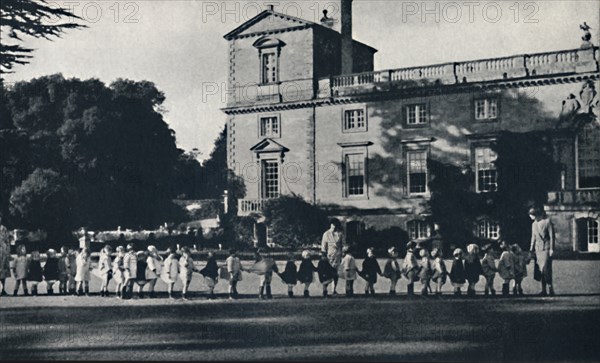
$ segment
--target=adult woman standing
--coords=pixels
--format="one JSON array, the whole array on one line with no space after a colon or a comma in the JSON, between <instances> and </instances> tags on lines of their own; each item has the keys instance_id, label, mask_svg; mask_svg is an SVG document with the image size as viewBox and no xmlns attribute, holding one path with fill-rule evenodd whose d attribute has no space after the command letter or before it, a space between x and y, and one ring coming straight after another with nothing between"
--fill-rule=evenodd
<instances>
[{"instance_id":1,"label":"adult woman standing","mask_svg":"<svg viewBox=\"0 0 600 363\"><path fill-rule=\"evenodd\" d=\"M330 222L330 228L324 234L323 233L321 251L327 254L327 257L331 265L336 271L340 265L342 260L342 250L344 245L343 234L341 230L341 222L337 219L333 218ZM333 280L333 294L337 296L337 290L336 292L339 277L336 275Z\"/></svg>"},{"instance_id":2,"label":"adult woman standing","mask_svg":"<svg viewBox=\"0 0 600 363\"><path fill-rule=\"evenodd\" d=\"M7 229L1 223L1 216L0 219L0 284L2 285L2 289L0 295L4 296L8 294L5 291L5 282L6 278L10 277L10 235Z\"/></svg>"},{"instance_id":3,"label":"adult woman standing","mask_svg":"<svg viewBox=\"0 0 600 363\"><path fill-rule=\"evenodd\" d=\"M551 297L555 294L552 286L552 263L553 251L555 243L555 238L553 226L551 222L544 212L535 208L529 209L529 217L533 220L532 227L532 233L530 251L534 253L536 259L542 273L541 283L542 287L541 296L547 296L546 286Z\"/></svg>"}]
</instances>

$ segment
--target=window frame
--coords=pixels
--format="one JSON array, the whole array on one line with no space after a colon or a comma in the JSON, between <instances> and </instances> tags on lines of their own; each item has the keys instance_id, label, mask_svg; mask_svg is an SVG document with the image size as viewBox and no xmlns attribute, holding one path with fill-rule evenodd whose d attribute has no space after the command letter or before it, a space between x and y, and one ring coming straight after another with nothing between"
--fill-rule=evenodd
<instances>
[{"instance_id":1,"label":"window frame","mask_svg":"<svg viewBox=\"0 0 600 363\"><path fill-rule=\"evenodd\" d=\"M591 244L596 244L600 243L600 223L597 219L587 218L586 229L587 244L589 248L590 243ZM595 228L595 241L592 241L593 236L591 233ZM596 224L593 227L592 224Z\"/></svg>"},{"instance_id":2,"label":"window frame","mask_svg":"<svg viewBox=\"0 0 600 363\"><path fill-rule=\"evenodd\" d=\"M432 233L432 229L431 224L424 220L418 219L414 219L406 222L406 229L410 240L422 241L431 238ZM419 233L423 231L421 227L425 227L425 235L427 236L421 237ZM414 236L413 234L414 231Z\"/></svg>"},{"instance_id":3,"label":"window frame","mask_svg":"<svg viewBox=\"0 0 600 363\"><path fill-rule=\"evenodd\" d=\"M580 184L581 180L580 161L580 142L581 134L588 128L594 128L595 126L588 124L581 128L577 133L575 139L575 163L576 185L576 190L595 190L600 189L600 186L596 187L581 187ZM600 130L591 130L593 131L600 132Z\"/></svg>"},{"instance_id":4,"label":"window frame","mask_svg":"<svg viewBox=\"0 0 600 363\"><path fill-rule=\"evenodd\" d=\"M342 147L341 160L341 178L340 178L342 185L342 200L369 200L369 172L368 161L369 157L368 150L368 146L372 146L372 142L357 142L355 143L338 143L338 145ZM349 195L349 175L347 167L347 155L354 155L356 154L361 154L364 158L363 170L364 174L363 183L363 195Z\"/></svg>"},{"instance_id":5,"label":"window frame","mask_svg":"<svg viewBox=\"0 0 600 363\"><path fill-rule=\"evenodd\" d=\"M483 239L494 241L500 240L500 227L499 222L488 217L484 217L477 220L476 229L476 234L478 238ZM482 235L482 226L483 228L484 235ZM496 230L492 232L492 227ZM491 236L493 232L496 236Z\"/></svg>"},{"instance_id":6,"label":"window frame","mask_svg":"<svg viewBox=\"0 0 600 363\"><path fill-rule=\"evenodd\" d=\"M403 111L404 127L407 128L422 128L429 127L430 123L430 103L425 101L421 102L417 102L408 104L403 107ZM415 111L415 115L416 119L421 119L417 115L416 111L419 110L419 114L423 109L425 113L424 122L420 123L410 123L410 116L409 112L412 107L418 108Z\"/></svg>"},{"instance_id":7,"label":"window frame","mask_svg":"<svg viewBox=\"0 0 600 363\"><path fill-rule=\"evenodd\" d=\"M498 172L497 168L494 163L497 159L498 155L493 149L491 144L477 144L473 145L472 154L473 166L475 177L475 189L476 193L494 193L498 191ZM480 180L479 171L480 171L479 167L480 163L478 162L477 149L489 149L489 151L495 155L494 160L486 164L493 165L493 168L483 169L482 170L488 171L492 170L495 171L495 190L480 190L480 186L479 184Z\"/></svg>"},{"instance_id":8,"label":"window frame","mask_svg":"<svg viewBox=\"0 0 600 363\"><path fill-rule=\"evenodd\" d=\"M276 158L264 158L260 160L260 194L261 200L267 200L279 198L282 194L281 187L281 169L282 163L280 159ZM276 183L277 189L277 196L268 197L268 189L266 184L267 180L266 175L267 173L266 168L269 163L277 165L277 179Z\"/></svg>"},{"instance_id":9,"label":"window frame","mask_svg":"<svg viewBox=\"0 0 600 363\"><path fill-rule=\"evenodd\" d=\"M363 107L344 108L342 111L341 127L343 133L353 133L368 132L368 115L366 106L361 106ZM362 112L363 114L364 124L362 127L346 128L346 115L350 112L355 112L353 113ZM357 122L357 120L354 121Z\"/></svg>"},{"instance_id":10,"label":"window frame","mask_svg":"<svg viewBox=\"0 0 600 363\"><path fill-rule=\"evenodd\" d=\"M500 120L500 97L496 95L482 95L484 96L474 98L473 103L472 110L473 120L476 122L494 122ZM478 117L478 102L484 102L484 114L485 114L483 118ZM489 113L491 101L494 101L495 105L495 117L489 117Z\"/></svg>"},{"instance_id":11,"label":"window frame","mask_svg":"<svg viewBox=\"0 0 600 363\"><path fill-rule=\"evenodd\" d=\"M279 114L260 114L262 115L258 115L258 137L261 138L270 138L272 139L281 138L282 132L282 128L281 115ZM262 123L263 119L277 119L278 131L275 135L274 133L268 134L263 134L263 130ZM272 127L271 125L271 129L272 131Z\"/></svg>"}]
</instances>

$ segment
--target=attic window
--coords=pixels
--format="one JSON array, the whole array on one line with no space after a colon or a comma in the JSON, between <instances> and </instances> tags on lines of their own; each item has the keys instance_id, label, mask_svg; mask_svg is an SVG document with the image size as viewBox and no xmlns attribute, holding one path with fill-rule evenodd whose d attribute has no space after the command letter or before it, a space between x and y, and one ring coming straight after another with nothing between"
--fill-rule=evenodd
<instances>
[{"instance_id":1,"label":"attic window","mask_svg":"<svg viewBox=\"0 0 600 363\"><path fill-rule=\"evenodd\" d=\"M256 41L253 45L258 51L260 66L260 84L270 84L279 82L279 60L281 52L281 48L286 44L277 38L263 37Z\"/></svg>"}]
</instances>

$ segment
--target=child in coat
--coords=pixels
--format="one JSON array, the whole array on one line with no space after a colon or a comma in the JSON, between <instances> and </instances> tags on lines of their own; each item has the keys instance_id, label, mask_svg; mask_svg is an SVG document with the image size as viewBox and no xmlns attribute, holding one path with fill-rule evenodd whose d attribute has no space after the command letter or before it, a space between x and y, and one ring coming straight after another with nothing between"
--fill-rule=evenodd
<instances>
[{"instance_id":1,"label":"child in coat","mask_svg":"<svg viewBox=\"0 0 600 363\"><path fill-rule=\"evenodd\" d=\"M523 280L527 275L527 266L530 261L529 253L523 251L518 244L514 244L511 246L511 250L515 257L515 285L513 289L513 295L523 295L523 290L521 285Z\"/></svg>"},{"instance_id":2,"label":"child in coat","mask_svg":"<svg viewBox=\"0 0 600 363\"><path fill-rule=\"evenodd\" d=\"M58 260L58 270L59 290L59 294L66 295L68 290L68 284L70 272L70 268L68 253L68 248L65 246L61 247L61 252L60 256Z\"/></svg>"},{"instance_id":3,"label":"child in coat","mask_svg":"<svg viewBox=\"0 0 600 363\"><path fill-rule=\"evenodd\" d=\"M123 265L125 254L125 248L122 246L118 246L116 249L116 256L113 262L112 267L112 274L116 284L116 288L115 290L117 299L121 299L123 296L125 278L124 265Z\"/></svg>"},{"instance_id":4,"label":"child in coat","mask_svg":"<svg viewBox=\"0 0 600 363\"><path fill-rule=\"evenodd\" d=\"M485 254L481 262L482 270L484 276L486 280L486 283L484 293L486 296L490 294L495 297L496 292L494 288L494 281L497 270L496 266L496 262L493 254L493 250L492 246L488 244L483 248Z\"/></svg>"},{"instance_id":5,"label":"child in coat","mask_svg":"<svg viewBox=\"0 0 600 363\"><path fill-rule=\"evenodd\" d=\"M182 292L182 299L187 301L188 297L188 290L191 283L192 277L193 272L198 272L194 265L194 261L192 258L190 249L187 247L183 247L181 251L182 255L179 261L179 275L183 285Z\"/></svg>"},{"instance_id":6,"label":"child in coat","mask_svg":"<svg viewBox=\"0 0 600 363\"><path fill-rule=\"evenodd\" d=\"M90 253L89 249L83 248L77 257L76 262L76 271L75 280L77 283L76 291L78 296L81 296L84 291L86 296L89 296L89 282L91 277L90 274L91 266Z\"/></svg>"},{"instance_id":7,"label":"child in coat","mask_svg":"<svg viewBox=\"0 0 600 363\"><path fill-rule=\"evenodd\" d=\"M138 286L138 297L143 300L144 296L144 287L148 281L146 274L148 267L147 258L148 260L148 254L146 250L136 252L136 275L135 282Z\"/></svg>"},{"instance_id":8,"label":"child in coat","mask_svg":"<svg viewBox=\"0 0 600 363\"><path fill-rule=\"evenodd\" d=\"M289 252L288 255L287 261L283 272L278 274L282 281L287 285L288 289L288 297L292 298L294 296L293 289L297 282L297 268L295 262L295 257L293 252Z\"/></svg>"},{"instance_id":9,"label":"child in coat","mask_svg":"<svg viewBox=\"0 0 600 363\"><path fill-rule=\"evenodd\" d=\"M155 246L151 245L147 247L148 252L148 256L146 262L147 263L146 276L148 283L149 288L148 289L150 298L154 298L155 294L154 290L155 288L156 282L162 271L162 264L163 260Z\"/></svg>"},{"instance_id":10,"label":"child in coat","mask_svg":"<svg viewBox=\"0 0 600 363\"><path fill-rule=\"evenodd\" d=\"M39 251L35 248L31 253L31 257L29 263L29 267L27 276L27 280L31 283L31 290L32 296L38 296L38 286L43 280L43 270L41 264Z\"/></svg>"},{"instance_id":11,"label":"child in coat","mask_svg":"<svg viewBox=\"0 0 600 363\"><path fill-rule=\"evenodd\" d=\"M396 247L391 247L388 251L389 257L384 267L384 271L383 275L390 280L390 288L389 295L396 295L396 287L397 283L400 279L402 273L401 268L397 260L398 254Z\"/></svg>"},{"instance_id":12,"label":"child in coat","mask_svg":"<svg viewBox=\"0 0 600 363\"><path fill-rule=\"evenodd\" d=\"M19 245L17 248L17 256L15 260L14 269L13 273L16 281L15 287L13 295L17 296L20 284L23 287L24 295L28 297L27 277L29 269L29 259L27 258L26 249L25 245Z\"/></svg>"},{"instance_id":13,"label":"child in coat","mask_svg":"<svg viewBox=\"0 0 600 363\"><path fill-rule=\"evenodd\" d=\"M242 280L242 267L240 259L237 255L237 251L233 249L229 251L231 255L226 259L226 263L229 280L229 300L236 299L239 295L237 289L238 282Z\"/></svg>"},{"instance_id":14,"label":"child in coat","mask_svg":"<svg viewBox=\"0 0 600 363\"><path fill-rule=\"evenodd\" d=\"M297 277L299 282L304 284L304 290L303 297L309 297L310 295L309 290L310 286L313 281L313 274L316 270L316 269L311 260L311 255L310 251L306 250L302 252L302 261L298 270Z\"/></svg>"},{"instance_id":15,"label":"child in coat","mask_svg":"<svg viewBox=\"0 0 600 363\"><path fill-rule=\"evenodd\" d=\"M112 277L112 260L110 256L112 251L111 247L107 245L101 251L98 264L98 276L101 280L101 297L109 297L108 286L109 282Z\"/></svg>"},{"instance_id":16,"label":"child in coat","mask_svg":"<svg viewBox=\"0 0 600 363\"><path fill-rule=\"evenodd\" d=\"M433 273L433 268L428 250L424 248L420 251L420 255L421 259L419 262L419 275L420 281L422 285L421 295L427 296L430 290L431 290L430 283Z\"/></svg>"},{"instance_id":17,"label":"child in coat","mask_svg":"<svg viewBox=\"0 0 600 363\"><path fill-rule=\"evenodd\" d=\"M123 299L127 299L133 297L133 290L134 284L137 278L137 256L134 245L135 244L131 243L127 245L127 251L124 258L123 262L124 272L124 284L122 296Z\"/></svg>"},{"instance_id":18,"label":"child in coat","mask_svg":"<svg viewBox=\"0 0 600 363\"><path fill-rule=\"evenodd\" d=\"M76 293L76 286L77 284L75 280L76 273L77 271L76 266L76 262L78 254L77 251L73 250L74 249L69 249L68 252L68 259L70 268L69 271L69 276L68 285L69 291L71 295L75 295Z\"/></svg>"},{"instance_id":19,"label":"child in coat","mask_svg":"<svg viewBox=\"0 0 600 363\"><path fill-rule=\"evenodd\" d=\"M328 298L328 287L334 280L337 276L337 271L331 264L327 255L327 252L321 252L321 258L317 266L317 272L319 280L322 285L323 297Z\"/></svg>"},{"instance_id":20,"label":"child in coat","mask_svg":"<svg viewBox=\"0 0 600 363\"><path fill-rule=\"evenodd\" d=\"M173 291L174 285L177 280L179 272L179 262L177 256L176 251L174 247L170 247L167 251L168 257L165 259L161 276L162 280L167 284L168 290L168 295L170 299L174 299L173 295Z\"/></svg>"},{"instance_id":21,"label":"child in coat","mask_svg":"<svg viewBox=\"0 0 600 363\"><path fill-rule=\"evenodd\" d=\"M475 287L478 282L480 277L483 273L481 263L479 257L479 247L475 244L471 244L467 246L467 255L464 262L465 274L466 279L468 283L467 297L468 296L472 297L476 295Z\"/></svg>"},{"instance_id":22,"label":"child in coat","mask_svg":"<svg viewBox=\"0 0 600 363\"><path fill-rule=\"evenodd\" d=\"M266 299L272 299L271 287L272 277L274 272L277 273L279 272L277 266L275 262L271 257L268 251L264 251L264 256L259 249L257 252L259 255L259 262L256 264L260 266L260 276L259 298L262 299L265 297L266 292Z\"/></svg>"},{"instance_id":23,"label":"child in coat","mask_svg":"<svg viewBox=\"0 0 600 363\"><path fill-rule=\"evenodd\" d=\"M454 294L458 296L462 294L461 290L464 285L466 281L465 271L463 259L463 251L458 248L454 250L453 255L454 258L450 273L450 279L452 284L454 288Z\"/></svg>"},{"instance_id":24,"label":"child in coat","mask_svg":"<svg viewBox=\"0 0 600 363\"><path fill-rule=\"evenodd\" d=\"M382 272L378 263L374 255L374 248L367 248L367 256L363 262L361 276L365 279L367 283L365 289L365 295L368 296L368 295L375 296L375 292L374 285L377 281L378 275L382 275Z\"/></svg>"},{"instance_id":25,"label":"child in coat","mask_svg":"<svg viewBox=\"0 0 600 363\"><path fill-rule=\"evenodd\" d=\"M442 288L446 281L448 275L446 266L441 252L437 249L433 249L431 255L433 259L433 269L432 280L434 281L436 288L436 293L437 297L442 295Z\"/></svg>"},{"instance_id":26,"label":"child in coat","mask_svg":"<svg viewBox=\"0 0 600 363\"><path fill-rule=\"evenodd\" d=\"M45 264L43 273L47 286L47 294L51 295L55 294L53 289L55 282L59 280L59 260L56 255L56 251L53 249L49 249L47 252L47 259Z\"/></svg>"},{"instance_id":27,"label":"child in coat","mask_svg":"<svg viewBox=\"0 0 600 363\"><path fill-rule=\"evenodd\" d=\"M213 253L209 252L208 254L206 266L200 270L200 274L204 276L206 284L209 288L209 294L208 299L211 300L215 298L214 289L218 281L219 272L219 268L215 257Z\"/></svg>"},{"instance_id":28,"label":"child in coat","mask_svg":"<svg viewBox=\"0 0 600 363\"><path fill-rule=\"evenodd\" d=\"M502 249L502 253L500 259L498 263L498 271L500 276L504 281L502 287L502 296L509 296L510 286L510 282L514 279L515 275L515 260L514 255L510 249L509 244L505 241L500 242L500 248Z\"/></svg>"},{"instance_id":29,"label":"child in coat","mask_svg":"<svg viewBox=\"0 0 600 363\"><path fill-rule=\"evenodd\" d=\"M403 265L403 272L404 276L408 279L407 290L407 296L414 296L414 282L418 280L419 265L417 260L414 254L414 250L416 247L416 243L411 241L407 245L407 253L404 260Z\"/></svg>"},{"instance_id":30,"label":"child in coat","mask_svg":"<svg viewBox=\"0 0 600 363\"><path fill-rule=\"evenodd\" d=\"M346 296L351 298L354 294L353 286L357 276L357 268L355 260L348 246L343 247L343 256L340 268L343 273L343 276L346 281Z\"/></svg>"}]
</instances>

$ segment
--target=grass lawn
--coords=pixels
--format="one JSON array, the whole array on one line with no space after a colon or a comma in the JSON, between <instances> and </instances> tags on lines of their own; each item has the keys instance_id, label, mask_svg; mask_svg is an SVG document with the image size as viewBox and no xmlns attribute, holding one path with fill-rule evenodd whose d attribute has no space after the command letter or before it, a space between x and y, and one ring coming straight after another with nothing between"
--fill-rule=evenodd
<instances>
[{"instance_id":1,"label":"grass lawn","mask_svg":"<svg viewBox=\"0 0 600 363\"><path fill-rule=\"evenodd\" d=\"M441 299L386 295L387 281L381 279L377 286L380 296L374 298L356 297L351 299L340 297L325 299L319 297L320 285L316 284L311 288L312 298L287 299L285 287L276 276L273 283L275 299L261 302L255 296L258 277L245 273L239 288L244 297L236 301L219 300L207 301L204 297L206 288L201 278L195 275L192 287L193 295L190 301L159 299L136 299L128 301L98 297L0 297L0 359L70 359L119 360L137 359L168 360L283 360L477 360L597 360L600 355L600 261L555 261L555 284L558 296L553 298L526 297L522 298L456 298L448 294ZM524 285L526 295L536 293L539 288L529 276ZM355 291L362 293L365 283L361 280L356 283ZM226 292L226 283L221 280L216 291ZM93 280L92 291L97 291L97 281ZM12 291L12 280L8 280L8 291ZM295 293L300 296L302 289L298 286ZM404 293L404 282L399 287Z\"/></svg>"}]
</instances>

